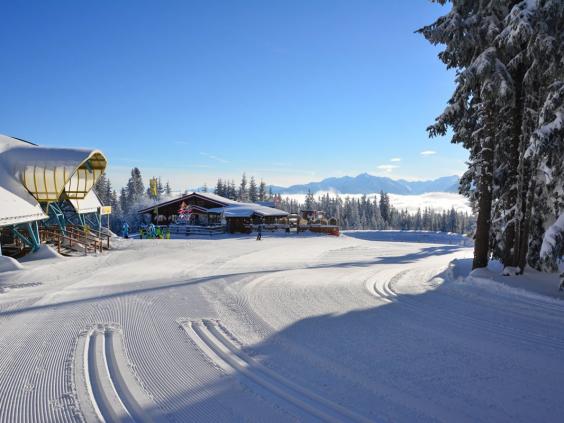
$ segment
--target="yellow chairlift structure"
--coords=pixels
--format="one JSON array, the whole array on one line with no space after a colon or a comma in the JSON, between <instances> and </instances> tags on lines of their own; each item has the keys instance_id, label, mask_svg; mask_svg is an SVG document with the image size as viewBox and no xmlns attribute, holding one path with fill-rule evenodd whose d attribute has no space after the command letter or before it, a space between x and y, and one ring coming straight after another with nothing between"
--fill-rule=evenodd
<instances>
[{"instance_id":1,"label":"yellow chairlift structure","mask_svg":"<svg viewBox=\"0 0 564 423\"><path fill-rule=\"evenodd\" d=\"M38 246L38 236L37 222L48 218L49 213L55 216L63 233L65 229L65 216L59 205L67 199L80 214L81 203L92 204L92 189L107 167L107 159L101 151L95 149L53 148L40 146L16 138L0 135L0 192L6 199L6 208L0 203L0 226L11 226L16 235L35 250ZM25 223L30 239L25 239L18 231L17 226ZM10 208L8 200L19 205L18 210ZM41 208L45 214L40 216L36 209ZM25 212L35 217L25 218Z\"/></svg>"}]
</instances>

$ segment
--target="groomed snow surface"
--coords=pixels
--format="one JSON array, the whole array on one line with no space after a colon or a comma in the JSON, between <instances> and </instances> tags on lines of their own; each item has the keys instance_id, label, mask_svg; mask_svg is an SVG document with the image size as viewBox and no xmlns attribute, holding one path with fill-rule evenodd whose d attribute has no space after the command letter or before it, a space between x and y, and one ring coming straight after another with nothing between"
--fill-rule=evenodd
<instances>
[{"instance_id":1,"label":"groomed snow surface","mask_svg":"<svg viewBox=\"0 0 564 423\"><path fill-rule=\"evenodd\" d=\"M68 258L55 257L23 263L24 269L0 273L0 422L113 421L228 422L266 421L401 422L506 422L562 422L564 367L564 303L560 300L507 287L494 289L499 283L482 279L477 284L457 277L473 253L462 237L413 233L348 232L343 236L264 236L260 243L249 237L177 240L116 240L114 250L99 256Z\"/></svg>"}]
</instances>

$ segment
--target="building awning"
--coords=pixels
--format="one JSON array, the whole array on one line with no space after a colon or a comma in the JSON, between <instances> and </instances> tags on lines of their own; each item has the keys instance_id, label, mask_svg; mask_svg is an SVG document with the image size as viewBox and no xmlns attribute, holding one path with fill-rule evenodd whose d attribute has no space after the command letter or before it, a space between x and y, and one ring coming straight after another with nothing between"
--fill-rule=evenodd
<instances>
[{"instance_id":1,"label":"building awning","mask_svg":"<svg viewBox=\"0 0 564 423\"><path fill-rule=\"evenodd\" d=\"M91 190L84 199L80 200L76 199L70 199L69 201L75 210L78 214L97 213L99 212L99 208L103 206L102 205L94 191L95 190Z\"/></svg>"},{"instance_id":2,"label":"building awning","mask_svg":"<svg viewBox=\"0 0 564 423\"><path fill-rule=\"evenodd\" d=\"M0 142L4 145L0 150L0 161L7 173L17 180L40 202L60 201L65 198L74 199L83 199L88 193L105 170L107 161L103 153L97 150L70 148L51 148L38 146L5 136L0 136Z\"/></svg>"},{"instance_id":3,"label":"building awning","mask_svg":"<svg viewBox=\"0 0 564 423\"><path fill-rule=\"evenodd\" d=\"M76 200L84 200L87 195L106 168L107 161L103 154L97 150L41 147L26 141L0 134L0 226L5 226L45 219L49 217L41 209L40 202L50 202L61 201L65 199Z\"/></svg>"}]
</instances>

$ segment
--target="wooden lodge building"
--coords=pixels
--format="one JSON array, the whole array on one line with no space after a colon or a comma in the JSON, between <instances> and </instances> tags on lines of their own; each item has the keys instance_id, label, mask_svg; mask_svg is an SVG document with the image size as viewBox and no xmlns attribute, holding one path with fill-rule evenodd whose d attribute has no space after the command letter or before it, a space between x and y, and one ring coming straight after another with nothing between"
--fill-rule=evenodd
<instances>
[{"instance_id":1,"label":"wooden lodge building","mask_svg":"<svg viewBox=\"0 0 564 423\"><path fill-rule=\"evenodd\" d=\"M232 233L251 233L253 225L263 224L267 227L278 228L286 227L288 212L256 203L241 203L209 192L194 192L175 199L156 204L138 211L139 214L148 215L154 224L163 225L185 224L193 226L212 227L225 227L226 231Z\"/></svg>"}]
</instances>

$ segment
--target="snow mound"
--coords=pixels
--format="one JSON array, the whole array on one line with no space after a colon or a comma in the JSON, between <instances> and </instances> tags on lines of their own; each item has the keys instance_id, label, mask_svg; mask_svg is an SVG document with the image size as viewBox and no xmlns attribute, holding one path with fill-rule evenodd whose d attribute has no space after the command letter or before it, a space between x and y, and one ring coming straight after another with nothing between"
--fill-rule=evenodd
<instances>
[{"instance_id":1,"label":"snow mound","mask_svg":"<svg viewBox=\"0 0 564 423\"><path fill-rule=\"evenodd\" d=\"M50 246L43 244L38 250L27 255L20 260L22 262L29 262L37 260L49 259L54 258L63 258L57 251Z\"/></svg>"},{"instance_id":2,"label":"snow mound","mask_svg":"<svg viewBox=\"0 0 564 423\"><path fill-rule=\"evenodd\" d=\"M23 266L16 260L10 257L4 256L0 256L0 272L5 272L23 269Z\"/></svg>"},{"instance_id":3,"label":"snow mound","mask_svg":"<svg viewBox=\"0 0 564 423\"><path fill-rule=\"evenodd\" d=\"M471 259L464 260L455 260L450 264L454 266L458 277L462 274L468 275L465 280L469 283L495 293L503 292L509 295L520 297L530 297L547 301L556 299L560 305L564 299L564 292L559 291L559 278L558 273L551 273L539 272L531 268L527 267L522 275L518 275L515 268L503 269L503 266L497 261L491 261L487 268L480 268L471 270Z\"/></svg>"}]
</instances>

